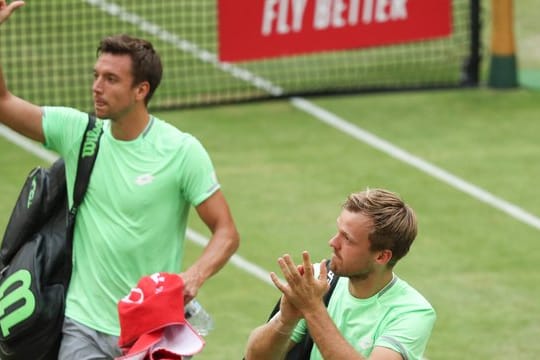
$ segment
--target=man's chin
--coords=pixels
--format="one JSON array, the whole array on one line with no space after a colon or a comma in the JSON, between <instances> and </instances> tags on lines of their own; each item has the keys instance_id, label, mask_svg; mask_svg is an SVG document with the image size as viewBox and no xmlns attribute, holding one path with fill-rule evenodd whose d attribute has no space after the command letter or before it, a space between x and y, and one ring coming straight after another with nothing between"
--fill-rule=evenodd
<instances>
[{"instance_id":1,"label":"man's chin","mask_svg":"<svg viewBox=\"0 0 540 360\"><path fill-rule=\"evenodd\" d=\"M329 269L330 270L335 273L336 273L338 269L338 265L337 267L339 261L335 254L333 255L330 260Z\"/></svg>"},{"instance_id":2,"label":"man's chin","mask_svg":"<svg viewBox=\"0 0 540 360\"><path fill-rule=\"evenodd\" d=\"M97 117L101 119L104 119L108 117L108 113L105 110L103 106L100 106L94 105L94 112Z\"/></svg>"}]
</instances>

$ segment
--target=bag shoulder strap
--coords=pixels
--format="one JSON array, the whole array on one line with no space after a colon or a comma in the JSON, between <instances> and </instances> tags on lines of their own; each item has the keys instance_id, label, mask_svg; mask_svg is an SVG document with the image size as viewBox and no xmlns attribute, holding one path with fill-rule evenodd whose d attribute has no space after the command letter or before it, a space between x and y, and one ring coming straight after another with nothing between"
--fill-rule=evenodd
<instances>
[{"instance_id":1,"label":"bag shoulder strap","mask_svg":"<svg viewBox=\"0 0 540 360\"><path fill-rule=\"evenodd\" d=\"M96 160L99 148L99 141L103 132L103 123L96 120L95 116L89 114L88 119L88 124L82 139L80 148L73 194L73 204L68 215L68 239L71 244L73 237L73 229L78 208L82 202L88 186L91 173Z\"/></svg>"},{"instance_id":2,"label":"bag shoulder strap","mask_svg":"<svg viewBox=\"0 0 540 360\"><path fill-rule=\"evenodd\" d=\"M335 274L330 270L328 270L328 280L329 284L330 284L328 292L325 295L323 299L326 307L328 306L330 299L333 293L337 283L339 276ZM327 269L329 269L330 265L330 260L326 260L326 265Z\"/></svg>"},{"instance_id":3,"label":"bag shoulder strap","mask_svg":"<svg viewBox=\"0 0 540 360\"><path fill-rule=\"evenodd\" d=\"M99 141L103 131L101 122L97 122L95 116L89 114L89 119L80 148L79 155L76 178L74 187L73 204L71 211L76 211L83 199L88 186L90 177L97 155L99 148Z\"/></svg>"}]
</instances>

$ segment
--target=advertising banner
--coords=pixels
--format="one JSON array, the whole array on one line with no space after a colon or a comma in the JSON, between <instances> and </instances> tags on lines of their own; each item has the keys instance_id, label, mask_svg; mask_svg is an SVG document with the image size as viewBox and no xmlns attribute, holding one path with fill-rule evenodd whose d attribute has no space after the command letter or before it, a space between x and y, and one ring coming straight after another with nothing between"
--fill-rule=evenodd
<instances>
[{"instance_id":1,"label":"advertising banner","mask_svg":"<svg viewBox=\"0 0 540 360\"><path fill-rule=\"evenodd\" d=\"M325 51L333 51L421 41L448 36L452 33L452 7L451 0L218 0L218 21L219 57L221 61L236 62Z\"/></svg>"}]
</instances>

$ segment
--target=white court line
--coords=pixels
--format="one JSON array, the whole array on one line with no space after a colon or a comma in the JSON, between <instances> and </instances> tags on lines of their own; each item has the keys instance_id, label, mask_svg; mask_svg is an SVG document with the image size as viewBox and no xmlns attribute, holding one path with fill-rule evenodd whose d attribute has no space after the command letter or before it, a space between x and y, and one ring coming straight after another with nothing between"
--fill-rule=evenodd
<instances>
[{"instance_id":1,"label":"white court line","mask_svg":"<svg viewBox=\"0 0 540 360\"><path fill-rule=\"evenodd\" d=\"M372 134L328 111L302 98L291 98L291 103L297 108L315 117L325 123L403 162L408 164L441 181L491 206L504 212L512 217L537 229L540 229L540 218L511 203L499 198L492 194L412 154L392 144L387 141Z\"/></svg>"},{"instance_id":2,"label":"white court line","mask_svg":"<svg viewBox=\"0 0 540 360\"><path fill-rule=\"evenodd\" d=\"M6 126L0 123L0 135L1 135L8 140L29 152L51 163L55 161L58 158L57 154L44 148L38 143L34 142L12 130Z\"/></svg>"}]
</instances>

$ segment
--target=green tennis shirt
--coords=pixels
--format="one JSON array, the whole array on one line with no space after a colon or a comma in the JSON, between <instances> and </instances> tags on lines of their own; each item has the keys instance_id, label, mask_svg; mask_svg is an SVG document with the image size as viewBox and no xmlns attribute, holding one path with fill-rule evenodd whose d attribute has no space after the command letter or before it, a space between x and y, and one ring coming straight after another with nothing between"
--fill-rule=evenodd
<instances>
[{"instance_id":1,"label":"green tennis shirt","mask_svg":"<svg viewBox=\"0 0 540 360\"><path fill-rule=\"evenodd\" d=\"M372 297L365 299L359 299L352 296L348 289L349 279L343 276L339 279L328 305L328 313L343 336L363 357L369 357L374 348L379 346L389 348L401 354L404 360L420 360L428 342L436 317L435 311L424 297L407 283L394 275L393 280L383 289ZM306 320L301 320L290 338L297 343L301 340L306 331ZM315 344L310 359L315 360L322 360L322 356Z\"/></svg>"},{"instance_id":2,"label":"green tennis shirt","mask_svg":"<svg viewBox=\"0 0 540 360\"><path fill-rule=\"evenodd\" d=\"M148 126L139 137L131 141L120 141L112 137L109 120L97 120L103 131L98 155L84 200L78 211L74 235L73 260L73 271L67 297L66 315L80 323L107 334L118 335L120 331L117 310L117 302L126 295L141 277L160 271L178 273L182 268L183 247L187 220L190 206L197 206L219 189L213 166L208 154L196 138L152 116ZM75 109L56 107L44 107L43 123L46 147L59 153L65 160L69 203L72 204L72 195L80 146L87 123L88 115Z\"/></svg>"}]
</instances>

